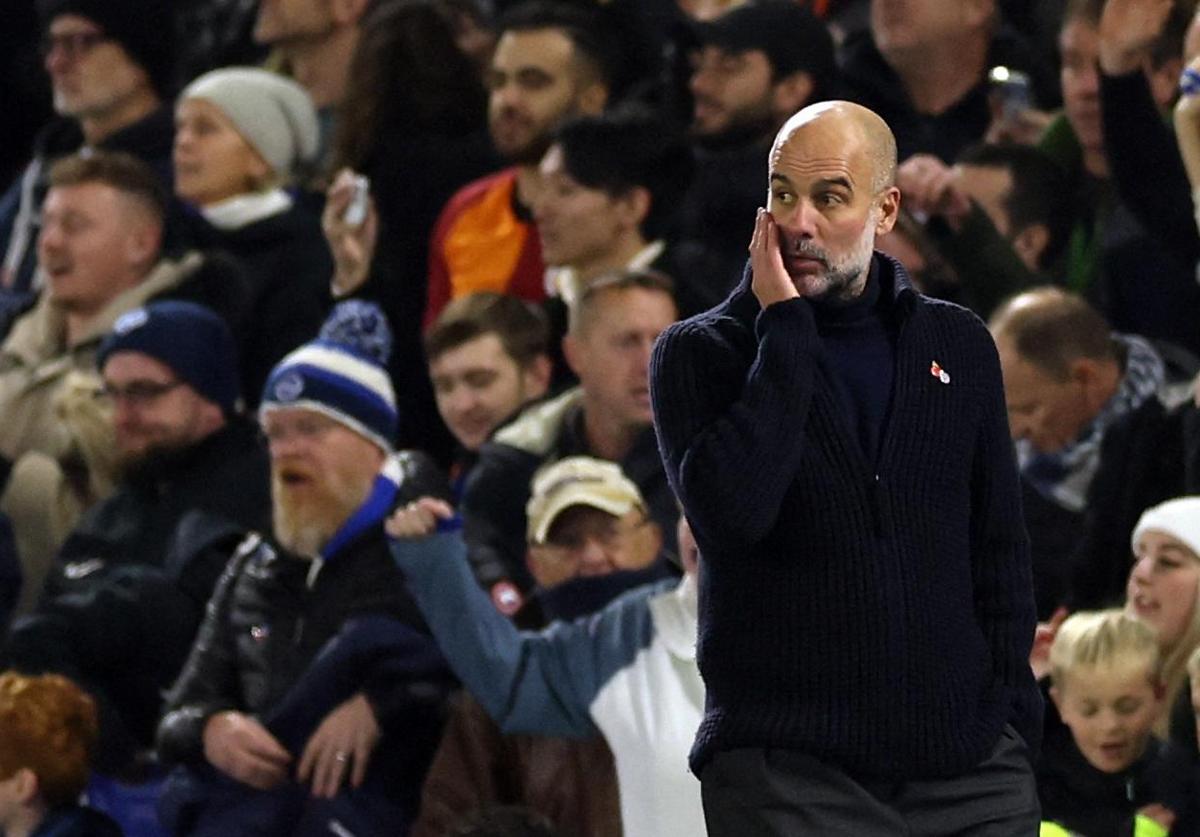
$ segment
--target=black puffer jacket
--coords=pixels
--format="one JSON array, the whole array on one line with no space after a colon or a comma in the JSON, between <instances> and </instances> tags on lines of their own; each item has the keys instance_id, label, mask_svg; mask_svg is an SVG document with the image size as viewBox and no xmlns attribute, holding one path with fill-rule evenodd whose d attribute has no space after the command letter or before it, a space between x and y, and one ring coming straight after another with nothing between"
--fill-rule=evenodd
<instances>
[{"instance_id":1,"label":"black puffer jacket","mask_svg":"<svg viewBox=\"0 0 1200 837\"><path fill-rule=\"evenodd\" d=\"M231 709L263 717L277 707L310 667L319 652L350 620L382 615L414 629L436 647L398 569L393 564L381 524L374 526L316 568L312 561L285 552L253 534L237 549L218 582L189 658L167 699L167 711L158 729L159 754L169 762L197 762L203 759L203 727L211 715ZM445 669L432 669L420 675L386 660L365 668L361 685L386 735L404 726L414 703L440 703L448 692L450 679ZM396 500L399 505L426 494L446 494L445 478L422 458L401 454L406 473Z\"/></svg>"},{"instance_id":2,"label":"black puffer jacket","mask_svg":"<svg viewBox=\"0 0 1200 837\"><path fill-rule=\"evenodd\" d=\"M121 771L138 751L151 746L160 708L160 693L176 679L204 613L204 607L233 547L250 531L270 523L268 460L251 422L238 418L193 447L128 477L113 496L89 510L64 544L49 575L45 595L34 613L15 620L0 662L26 671L55 671L78 681L97 699L101 716L101 736L96 766L106 772Z\"/></svg>"}]
</instances>

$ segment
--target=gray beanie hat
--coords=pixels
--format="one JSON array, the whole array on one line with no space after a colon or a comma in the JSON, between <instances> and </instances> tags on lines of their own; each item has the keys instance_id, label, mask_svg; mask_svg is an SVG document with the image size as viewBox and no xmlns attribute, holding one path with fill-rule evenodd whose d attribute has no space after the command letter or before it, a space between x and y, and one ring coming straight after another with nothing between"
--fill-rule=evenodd
<instances>
[{"instance_id":1,"label":"gray beanie hat","mask_svg":"<svg viewBox=\"0 0 1200 837\"><path fill-rule=\"evenodd\" d=\"M298 164L313 162L318 152L319 129L316 111L311 99L305 89L292 80L262 69L247 67L220 68L202 75L189 84L180 95L180 99L198 98L211 102L227 116L247 142L257 151L276 173L286 177L293 173Z\"/></svg>"}]
</instances>

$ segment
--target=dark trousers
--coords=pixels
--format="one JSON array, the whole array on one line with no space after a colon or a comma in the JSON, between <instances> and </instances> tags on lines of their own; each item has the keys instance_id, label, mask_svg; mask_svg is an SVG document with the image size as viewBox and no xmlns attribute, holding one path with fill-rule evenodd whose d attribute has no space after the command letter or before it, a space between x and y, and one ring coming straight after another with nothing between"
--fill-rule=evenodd
<instances>
[{"instance_id":1,"label":"dark trousers","mask_svg":"<svg viewBox=\"0 0 1200 837\"><path fill-rule=\"evenodd\" d=\"M1038 835L1040 810L1027 748L1018 734L1007 725L989 757L967 774L950 779L885 782L856 780L834 766L794 751L767 749L740 749L716 754L701 773L702 795L709 837L746 837L750 835L808 835L860 837L1021 837Z\"/></svg>"}]
</instances>

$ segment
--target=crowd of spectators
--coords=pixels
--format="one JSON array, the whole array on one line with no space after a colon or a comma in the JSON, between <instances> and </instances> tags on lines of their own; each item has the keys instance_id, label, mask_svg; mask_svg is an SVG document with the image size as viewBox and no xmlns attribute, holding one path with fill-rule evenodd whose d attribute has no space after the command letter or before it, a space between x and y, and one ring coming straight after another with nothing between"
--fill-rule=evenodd
<instances>
[{"instance_id":1,"label":"crowd of spectators","mask_svg":"<svg viewBox=\"0 0 1200 837\"><path fill-rule=\"evenodd\" d=\"M845 98L878 112L897 136L901 219L878 246L904 265L922 292L968 307L986 323L999 352L1041 625L1029 660L1046 696L1045 747L1035 763L1047 832L1092 835L1200 834L1200 9L1193 0L16 0L0 36L5 124L0 135L0 672L0 815L1 835L456 834L693 835L704 831L698 784L685 761L705 700L694 651L700 557L668 484L653 428L648 371L654 340L674 322L720 303L741 279L757 208L766 204L770 142L790 115L810 103ZM97 780L152 789L155 822L80 806Z\"/></svg>"}]
</instances>

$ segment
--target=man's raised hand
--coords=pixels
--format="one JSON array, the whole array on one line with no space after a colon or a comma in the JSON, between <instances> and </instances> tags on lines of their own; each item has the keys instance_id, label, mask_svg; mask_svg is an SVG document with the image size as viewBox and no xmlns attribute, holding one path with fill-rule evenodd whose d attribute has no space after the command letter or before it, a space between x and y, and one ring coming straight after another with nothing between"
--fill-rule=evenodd
<instances>
[{"instance_id":1,"label":"man's raised hand","mask_svg":"<svg viewBox=\"0 0 1200 837\"><path fill-rule=\"evenodd\" d=\"M361 224L346 223L343 216L353 197L355 189L355 173L349 169L341 169L327 191L326 201L322 216L322 227L333 257L335 269L331 284L334 297L340 297L352 293L366 282L377 243L379 218L372 199L368 196L368 206L365 218Z\"/></svg>"},{"instance_id":2,"label":"man's raised hand","mask_svg":"<svg viewBox=\"0 0 1200 837\"><path fill-rule=\"evenodd\" d=\"M424 497L395 510L385 523L385 532L394 539L414 539L428 536L436 530L438 521L452 518L454 514L453 508L443 500L431 497Z\"/></svg>"},{"instance_id":3,"label":"man's raised hand","mask_svg":"<svg viewBox=\"0 0 1200 837\"><path fill-rule=\"evenodd\" d=\"M769 211L759 207L749 249L752 272L752 290L763 309L774 303L800 296L783 263L779 242L779 230Z\"/></svg>"},{"instance_id":4,"label":"man's raised hand","mask_svg":"<svg viewBox=\"0 0 1200 837\"><path fill-rule=\"evenodd\" d=\"M1173 0L1109 0L1105 3L1099 26L1098 59L1103 72L1109 75L1120 75L1140 68L1144 59L1149 57L1150 48L1163 31L1172 9Z\"/></svg>"}]
</instances>

